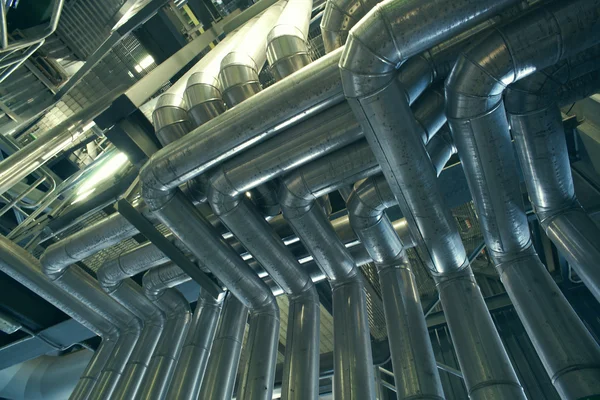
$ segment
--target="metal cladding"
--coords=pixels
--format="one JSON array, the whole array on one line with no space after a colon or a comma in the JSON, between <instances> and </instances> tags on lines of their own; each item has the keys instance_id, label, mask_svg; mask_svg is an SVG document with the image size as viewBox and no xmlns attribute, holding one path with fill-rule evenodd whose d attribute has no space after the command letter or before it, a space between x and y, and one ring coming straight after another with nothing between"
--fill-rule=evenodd
<instances>
[{"instance_id":1,"label":"metal cladding","mask_svg":"<svg viewBox=\"0 0 600 400\"><path fill-rule=\"evenodd\" d=\"M308 31L314 4L312 0L279 0L226 37L155 102L152 119L161 148L140 168L139 181L124 198L139 190L142 217L171 231L165 239L209 276L215 286L226 290L216 298L201 289L193 314L188 291L174 288L191 280L179 255L152 241L116 251L118 244L142 232L117 212L48 246L39 261L6 238L0 237L0 269L103 338L73 392L70 399L149 399L272 400L276 376L281 376L281 397L288 400L319 398L321 303L326 304L319 281L329 282L333 322L333 386L336 398L347 400L375 400L374 353L370 329L375 297L381 297L397 398L440 400L445 397L422 307L415 264L411 265L406 249L413 248L434 280L469 399L525 400L525 394L479 288L455 219L446 203L448 190L441 186L449 159L461 161L489 254L504 287L553 385L563 400L585 398L600 394L600 349L535 252L519 180L519 164L538 222L596 298L600 299L600 231L577 200L559 107L600 88L600 0L537 1L501 0L327 0L322 18L322 37L328 54L311 63ZM84 134L60 126L0 164L0 195ZM78 263L111 247L117 257L105 259L93 278ZM347 214L333 214L327 196L337 189L344 197ZM285 343L280 343L280 301L287 295L288 311ZM104 100L67 123L81 125L104 109ZM277 82L263 90L259 77L266 60ZM373 287L369 270L358 267L374 262L380 282ZM397 205L403 218L391 222L388 209ZM284 364L276 374L278 351L283 352Z\"/></svg>"}]
</instances>

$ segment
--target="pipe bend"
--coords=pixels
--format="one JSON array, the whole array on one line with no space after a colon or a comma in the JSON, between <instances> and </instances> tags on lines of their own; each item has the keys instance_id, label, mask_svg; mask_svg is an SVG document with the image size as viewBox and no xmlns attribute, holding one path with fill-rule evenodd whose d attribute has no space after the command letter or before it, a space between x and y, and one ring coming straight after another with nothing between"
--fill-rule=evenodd
<instances>
[{"instance_id":1,"label":"pipe bend","mask_svg":"<svg viewBox=\"0 0 600 400\"><path fill-rule=\"evenodd\" d=\"M353 191L347 201L347 209L352 227L356 230L360 230L368 228L377 224L384 215L385 208L384 201L379 192L378 187L377 177L370 177L363 182L360 186Z\"/></svg>"},{"instance_id":2,"label":"pipe bend","mask_svg":"<svg viewBox=\"0 0 600 400\"><path fill-rule=\"evenodd\" d=\"M297 172L290 174L282 180L282 182L279 194L279 199L282 210L286 216L293 218L304 214L310 210L314 204L316 199L312 194L310 189L306 183L303 174Z\"/></svg>"},{"instance_id":3,"label":"pipe bend","mask_svg":"<svg viewBox=\"0 0 600 400\"><path fill-rule=\"evenodd\" d=\"M216 216L222 216L233 210L240 203L240 194L228 178L226 172L223 167L218 167L217 169L210 178L210 184L208 188L207 199Z\"/></svg>"},{"instance_id":4,"label":"pipe bend","mask_svg":"<svg viewBox=\"0 0 600 400\"><path fill-rule=\"evenodd\" d=\"M381 0L328 0L325 7L320 26L326 52L328 53L344 45L348 36L350 29L364 17L370 9Z\"/></svg>"}]
</instances>

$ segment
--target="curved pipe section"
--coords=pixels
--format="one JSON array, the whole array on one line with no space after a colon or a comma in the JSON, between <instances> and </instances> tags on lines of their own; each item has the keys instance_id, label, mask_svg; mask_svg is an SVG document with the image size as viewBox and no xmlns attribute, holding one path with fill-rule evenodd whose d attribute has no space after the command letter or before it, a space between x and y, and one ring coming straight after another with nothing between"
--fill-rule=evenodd
<instances>
[{"instance_id":1,"label":"curved pipe section","mask_svg":"<svg viewBox=\"0 0 600 400\"><path fill-rule=\"evenodd\" d=\"M0 270L8 275L61 310L92 331L102 336L103 340L99 348L92 358L71 395L71 399L86 399L91 393L115 348L120 332L110 321L90 309L87 305L68 293L55 286L43 273L41 264L27 252L4 237L0 237Z\"/></svg>"},{"instance_id":2,"label":"curved pipe section","mask_svg":"<svg viewBox=\"0 0 600 400\"><path fill-rule=\"evenodd\" d=\"M226 104L231 108L249 98L262 90L258 76L267 59L266 50L268 33L273 29L287 1L280 1L267 9L256 21L237 45L233 51L223 57L219 75L222 87L222 94Z\"/></svg>"},{"instance_id":3,"label":"curved pipe section","mask_svg":"<svg viewBox=\"0 0 600 400\"><path fill-rule=\"evenodd\" d=\"M327 0L321 22L320 26L326 53L328 53L344 45L347 39L350 29L364 17L374 6L378 4L381 0Z\"/></svg>"},{"instance_id":4,"label":"curved pipe section","mask_svg":"<svg viewBox=\"0 0 600 400\"><path fill-rule=\"evenodd\" d=\"M244 371L239 393L240 398L259 399L270 399L272 395L279 335L279 310L275 298L268 287L248 266L243 260L224 240L180 191L176 190L166 195L150 191L143 183L142 193L148 205L158 217L190 250L195 257L202 260L212 273L250 309L250 328L248 345L249 361Z\"/></svg>"},{"instance_id":5,"label":"curved pipe section","mask_svg":"<svg viewBox=\"0 0 600 400\"><path fill-rule=\"evenodd\" d=\"M198 396L207 365L209 356L213 343L222 306L223 298L215 298L201 290L190 326L181 350L181 355L174 372L174 376L166 395L166 399L176 400L180 399L197 400Z\"/></svg>"},{"instance_id":6,"label":"curved pipe section","mask_svg":"<svg viewBox=\"0 0 600 400\"><path fill-rule=\"evenodd\" d=\"M502 98L507 85L520 80L536 70L554 65L561 60L591 45L600 32L600 1L555 2L537 9L501 28L472 48L459 59L446 84L448 117L482 226L487 246L509 295L554 385L563 398L580 398L600 393L600 350L545 269L534 250L519 186L514 184L518 178L508 122ZM535 162L543 166L544 150L531 141L524 143L523 132L527 131L529 141L534 133L542 136L562 125L558 108L554 107L554 115L540 113L521 120L517 117L513 126L515 138L520 137L518 147L533 146L522 164L533 200L541 200L537 195L545 188L543 180L536 188L531 167ZM566 147L563 143L561 156L563 165L547 175L549 179L563 179L570 176ZM543 142L546 149L553 149L552 135ZM563 340L565 334L577 337L575 341ZM531 293L536 295L537 302L531 303ZM559 167L548 162L543 168ZM599 282L588 281L594 288ZM565 243L564 247L568 248L574 243ZM554 138L561 136L557 131Z\"/></svg>"},{"instance_id":7,"label":"curved pipe section","mask_svg":"<svg viewBox=\"0 0 600 400\"><path fill-rule=\"evenodd\" d=\"M276 80L280 80L309 64L311 60L308 48L308 33L313 4L313 0L288 0L277 22L273 28L268 34L266 56L272 72Z\"/></svg>"},{"instance_id":8,"label":"curved pipe section","mask_svg":"<svg viewBox=\"0 0 600 400\"><path fill-rule=\"evenodd\" d=\"M352 29L340 63L344 91L357 117L362 123L364 133L399 204L417 244L418 253L437 280L441 299L470 398L478 399L488 398L521 399L525 396L473 277L457 227L441 195L434 170L429 160L402 84L395 80L397 69L411 57L454 36L471 28L516 2L512 0L499 1L463 0L456 1L436 0L430 2L389 0L377 6Z\"/></svg>"}]
</instances>

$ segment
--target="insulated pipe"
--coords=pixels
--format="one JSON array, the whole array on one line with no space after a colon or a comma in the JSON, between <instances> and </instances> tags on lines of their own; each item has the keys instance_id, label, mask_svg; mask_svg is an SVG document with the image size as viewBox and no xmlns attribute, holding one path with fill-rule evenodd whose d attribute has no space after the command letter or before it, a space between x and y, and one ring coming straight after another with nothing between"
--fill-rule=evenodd
<instances>
[{"instance_id":1,"label":"insulated pipe","mask_svg":"<svg viewBox=\"0 0 600 400\"><path fill-rule=\"evenodd\" d=\"M236 32L230 34L199 61L166 92L159 97L152 113L152 119L158 139L163 146L185 135L192 129L211 119L218 114L213 113L218 110L220 114L225 110L223 101L221 97L218 75L221 60L243 36L255 20L251 20Z\"/></svg>"},{"instance_id":2,"label":"insulated pipe","mask_svg":"<svg viewBox=\"0 0 600 400\"><path fill-rule=\"evenodd\" d=\"M242 376L239 397L246 399L271 399L272 395L279 333L279 310L275 298L269 289L224 240L180 191L176 190L166 195L150 190L143 182L142 194L148 205L159 218L191 251L194 256L202 260L212 273L246 306L251 310L249 338L248 344L249 360Z\"/></svg>"},{"instance_id":3,"label":"insulated pipe","mask_svg":"<svg viewBox=\"0 0 600 400\"><path fill-rule=\"evenodd\" d=\"M574 267L584 282L598 300L600 296L600 276L597 272L595 255L600 256L600 232L579 204L574 189L567 149L559 106L557 92L562 92L568 81L588 72L587 68L600 69L597 53L591 54L592 60L586 60L589 50L575 57L584 59L564 62L523 79L509 87L505 103L512 129L519 158L532 204L540 222L549 237ZM545 148L535 145L537 142L547 144Z\"/></svg>"},{"instance_id":4,"label":"insulated pipe","mask_svg":"<svg viewBox=\"0 0 600 400\"><path fill-rule=\"evenodd\" d=\"M378 270L387 329L398 398L443 399L444 395L424 317L415 278L404 251L405 246L397 235L391 222L385 214L385 209L397 203L383 176L379 175L367 179L355 189L350 196L347 205L351 223L354 230L374 261ZM441 154L451 154L450 150ZM440 163L445 164L449 157ZM435 138L442 137L439 133Z\"/></svg>"},{"instance_id":5,"label":"insulated pipe","mask_svg":"<svg viewBox=\"0 0 600 400\"><path fill-rule=\"evenodd\" d=\"M224 302L223 309L206 370L206 374L202 382L198 399L225 400L230 400L233 396L234 387L242 348L245 328L248 315L248 309L229 291Z\"/></svg>"},{"instance_id":6,"label":"insulated pipe","mask_svg":"<svg viewBox=\"0 0 600 400\"><path fill-rule=\"evenodd\" d=\"M61 310L92 331L102 336L103 340L99 348L95 353L79 381L71 397L73 399L86 399L89 395L96 383L109 358L113 353L114 348L119 336L119 330L109 321L95 312L86 305L71 295L55 286L43 273L41 264L23 249L1 236L0 237L0 270L25 286Z\"/></svg>"},{"instance_id":7,"label":"insulated pipe","mask_svg":"<svg viewBox=\"0 0 600 400\"><path fill-rule=\"evenodd\" d=\"M477 24L516 2L512 0L499 1L463 0L458 1L436 0L424 4L417 0L402 1L388 0L377 6L352 29L340 63L345 94L363 127L364 133L398 202L416 241L419 254L438 282L441 299L470 398L525 399L524 394L471 272L468 260L455 223L443 201L436 177L421 140L403 88L395 79L397 67L413 56Z\"/></svg>"},{"instance_id":8,"label":"insulated pipe","mask_svg":"<svg viewBox=\"0 0 600 400\"><path fill-rule=\"evenodd\" d=\"M288 0L277 22L273 28L269 33L267 39L267 57L271 71L276 80L280 80L309 64L311 60L308 48L308 34L313 2L312 0Z\"/></svg>"},{"instance_id":9,"label":"insulated pipe","mask_svg":"<svg viewBox=\"0 0 600 400\"><path fill-rule=\"evenodd\" d=\"M320 26L325 49L326 52L329 53L345 44L350 29L364 17L374 6L378 4L381 0L327 0Z\"/></svg>"},{"instance_id":10,"label":"insulated pipe","mask_svg":"<svg viewBox=\"0 0 600 400\"><path fill-rule=\"evenodd\" d=\"M340 52L335 52L314 62L297 73L267 88L228 112L217 117L155 153L141 171L142 180L148 188L165 191L175 188L191 179L200 175L215 165L254 145L331 106L342 102L343 98L337 64L339 60Z\"/></svg>"},{"instance_id":11,"label":"insulated pipe","mask_svg":"<svg viewBox=\"0 0 600 400\"><path fill-rule=\"evenodd\" d=\"M267 35L273 28L281 14L288 0L282 0L271 6L261 15L231 52L223 57L221 64L219 76L222 87L222 95L228 107L233 107L262 90L258 76L266 60Z\"/></svg>"},{"instance_id":12,"label":"insulated pipe","mask_svg":"<svg viewBox=\"0 0 600 400\"><path fill-rule=\"evenodd\" d=\"M142 399L161 399L165 397L179 357L184 339L191 321L191 314L188 302L178 290L162 288L158 290L148 281L144 279L144 293L152 302L164 312L167 317L164 329L148 366L148 370L141 383L142 392L137 395Z\"/></svg>"},{"instance_id":13,"label":"insulated pipe","mask_svg":"<svg viewBox=\"0 0 600 400\"><path fill-rule=\"evenodd\" d=\"M263 266L273 279L289 296L288 332L284 364L283 391L285 399L313 399L318 397L319 381L318 363L319 355L320 302L316 289L309 275L300 265L289 249L276 234L254 206L242 195L231 197L221 192L220 189L228 189L229 184L223 173L213 176L209 199L214 211L248 251Z\"/></svg>"},{"instance_id":14,"label":"insulated pipe","mask_svg":"<svg viewBox=\"0 0 600 400\"><path fill-rule=\"evenodd\" d=\"M568 2L555 2L535 10L501 28L468 51L457 63L447 82L447 110L451 127L483 229L487 247L510 297L554 385L563 399L575 399L600 394L600 350L540 261L533 247L520 189L514 182L519 179L502 95L507 85L526 77L536 70L550 66L592 45L600 33L600 1L575 0ZM536 163L543 165L544 158L561 157L562 165L548 163L548 180L560 182L571 177L564 138L560 137L562 122L558 108L554 106L552 114L543 110L530 119L515 119L515 139L518 131L528 132L528 142L520 144L533 147L522 158L526 179L532 198L541 199L536 194L549 195L544 189L544 180L535 179L530 166ZM583 277L586 270L592 271L597 281L584 279L594 289L600 281L595 261L583 267ZM562 149L555 149L551 136L544 136L547 130L559 129L553 137L563 141ZM568 238L575 241L561 245L570 253L572 244L580 246L575 228ZM549 79L545 74L538 78L550 82L560 78L560 74ZM587 241L592 231L578 237ZM546 140L538 142L533 133ZM531 303L532 292L538 301Z\"/></svg>"},{"instance_id":15,"label":"insulated pipe","mask_svg":"<svg viewBox=\"0 0 600 400\"><path fill-rule=\"evenodd\" d=\"M127 400L135 398L140 388L142 380L146 373L148 365L163 331L165 320L163 312L144 296L140 287L130 278L108 286L102 279L101 267L98 271L99 282L105 291L133 314L142 318L144 322L144 327L129 359L113 395L115 399Z\"/></svg>"},{"instance_id":16,"label":"insulated pipe","mask_svg":"<svg viewBox=\"0 0 600 400\"><path fill-rule=\"evenodd\" d=\"M79 267L74 265L55 268L44 255L43 253L40 261L45 274L52 282L84 303L116 326L121 328L122 332L116 343L115 348L111 357L105 366L89 398L109 398L113 393L120 379L129 358L139 338L142 328L142 322L103 291L97 281Z\"/></svg>"},{"instance_id":17,"label":"insulated pipe","mask_svg":"<svg viewBox=\"0 0 600 400\"><path fill-rule=\"evenodd\" d=\"M223 296L216 299L201 289L193 318L181 350L181 355L175 369L173 378L166 395L166 399L176 400L180 399L197 400L198 396L207 365L221 311Z\"/></svg>"}]
</instances>

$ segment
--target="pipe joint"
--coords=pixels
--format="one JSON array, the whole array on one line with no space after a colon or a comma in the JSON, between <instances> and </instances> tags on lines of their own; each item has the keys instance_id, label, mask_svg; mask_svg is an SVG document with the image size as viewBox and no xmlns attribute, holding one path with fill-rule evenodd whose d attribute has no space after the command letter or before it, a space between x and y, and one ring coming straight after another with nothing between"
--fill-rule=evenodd
<instances>
[{"instance_id":1,"label":"pipe joint","mask_svg":"<svg viewBox=\"0 0 600 400\"><path fill-rule=\"evenodd\" d=\"M476 285L476 281L467 258L461 267L457 270L443 273L432 274L436 285L438 287L438 291L443 290L444 287L451 286L454 282L458 280L469 281Z\"/></svg>"},{"instance_id":2,"label":"pipe joint","mask_svg":"<svg viewBox=\"0 0 600 400\"><path fill-rule=\"evenodd\" d=\"M306 183L302 174L293 173L283 179L279 195L280 204L287 218L296 218L306 213L314 206L316 199L312 194L310 189Z\"/></svg>"},{"instance_id":3,"label":"pipe joint","mask_svg":"<svg viewBox=\"0 0 600 400\"><path fill-rule=\"evenodd\" d=\"M157 137L163 146L182 137L192 129L189 119L185 100L180 96L173 94L164 94L158 100L155 108L152 114L152 118Z\"/></svg>"},{"instance_id":4,"label":"pipe joint","mask_svg":"<svg viewBox=\"0 0 600 400\"><path fill-rule=\"evenodd\" d=\"M350 29L363 18L372 7L377 4L378 0L328 0L326 4L321 23L321 30L326 52L328 53L344 45L348 36Z\"/></svg>"},{"instance_id":5,"label":"pipe joint","mask_svg":"<svg viewBox=\"0 0 600 400\"><path fill-rule=\"evenodd\" d=\"M218 216L222 216L236 208L240 201L240 194L228 178L223 167L219 167L215 173L210 177L210 185L208 188L207 198L214 212Z\"/></svg>"},{"instance_id":6,"label":"pipe joint","mask_svg":"<svg viewBox=\"0 0 600 400\"><path fill-rule=\"evenodd\" d=\"M226 111L225 105L222 97L221 86L220 82L213 72L196 72L189 79L184 94L188 107L188 114L194 125L199 126L218 116Z\"/></svg>"},{"instance_id":7,"label":"pipe joint","mask_svg":"<svg viewBox=\"0 0 600 400\"><path fill-rule=\"evenodd\" d=\"M219 77L223 89L222 94L226 104L231 108L262 90L258 75L260 71L255 61L248 54L237 52L232 52L225 56L222 61Z\"/></svg>"}]
</instances>

